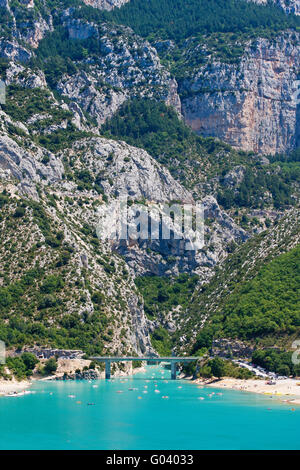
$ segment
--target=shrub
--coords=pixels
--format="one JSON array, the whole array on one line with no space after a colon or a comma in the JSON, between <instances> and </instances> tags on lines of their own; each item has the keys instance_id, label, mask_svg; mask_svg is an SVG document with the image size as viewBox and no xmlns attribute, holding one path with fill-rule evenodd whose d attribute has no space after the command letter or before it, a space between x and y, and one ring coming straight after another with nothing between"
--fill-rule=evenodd
<instances>
[{"instance_id":1,"label":"shrub","mask_svg":"<svg viewBox=\"0 0 300 470\"><path fill-rule=\"evenodd\" d=\"M56 372L58 366L57 363L56 359L54 357L49 359L48 359L45 364L44 368L44 372L47 374L52 374Z\"/></svg>"}]
</instances>

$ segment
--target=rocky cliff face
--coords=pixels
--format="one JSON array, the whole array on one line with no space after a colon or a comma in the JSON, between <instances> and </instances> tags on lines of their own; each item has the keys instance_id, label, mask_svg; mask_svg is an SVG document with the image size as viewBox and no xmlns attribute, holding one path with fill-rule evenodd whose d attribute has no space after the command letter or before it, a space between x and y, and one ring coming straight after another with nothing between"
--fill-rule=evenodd
<instances>
[{"instance_id":1,"label":"rocky cliff face","mask_svg":"<svg viewBox=\"0 0 300 470\"><path fill-rule=\"evenodd\" d=\"M214 197L222 179L224 188L234 191L244 180L247 166L237 160L232 169L232 149L211 139L205 142L206 151L196 153L200 165L191 165L194 155L192 146L188 156L170 163L176 169L172 174L145 151L122 142L101 137L101 125L118 110L121 104L136 97L146 97L167 103L183 114L187 123L200 134L222 138L236 147L268 153L280 152L294 147L299 133L298 109L293 99L294 85L299 67L299 34L286 33L272 42L260 38L254 46L249 42L240 63L230 64L211 59L211 63L195 68L181 84L182 104L177 89L177 82L161 61L155 48L132 32L129 28L84 20L71 9L59 10L54 22L51 13L39 3L33 8L33 2L18 3L1 0L0 7L7 9L9 29L3 21L0 25L0 56L8 60L1 61L0 73L7 86L7 105L0 107L0 188L1 224L0 265L5 267L6 277L0 277L0 286L18 282L28 270L41 266L43 270L37 283L38 293L29 299L25 296L23 300L30 304L29 321L59 329L78 322L83 329L96 322L93 333L106 352L153 352L149 333L155 328L146 318L142 299L135 286L135 277L141 275L176 276L182 272L199 274L200 283L207 281L236 245L248 240L250 234L239 226L242 214L230 215L222 209ZM205 220L205 246L198 250L184 250L187 239L106 241L98 239L95 231L98 222L99 210L125 193L132 203L147 205L180 201L194 204L197 196L203 196ZM65 62L72 65L69 70L59 59L53 66L57 75L49 88L49 71L42 67L51 54L33 67L30 60L36 58L38 44L58 22L57 35L65 28L67 40L94 44L95 49L85 50L83 55L67 57ZM66 289L58 289L57 298L51 294L41 301L40 290L47 274L64 278ZM90 3L97 8L109 8L122 5L123 1L100 1ZM184 187L178 181L182 173L194 174L194 183ZM193 191L194 184L199 185L199 191ZM180 153L185 144L178 143ZM7 317L14 312L13 306Z\"/></svg>"},{"instance_id":2,"label":"rocky cliff face","mask_svg":"<svg viewBox=\"0 0 300 470\"><path fill-rule=\"evenodd\" d=\"M204 233L205 245L200 250L200 246L196 249L187 249L187 244L191 244L191 240L186 233L182 237L178 225L171 225L175 235L169 239L133 240L135 239L122 240L112 243L113 250L121 254L136 275L153 275L164 276L177 275L182 272L191 273L196 273L202 281L209 279L212 275L216 266L224 260L228 254L227 248L231 243L235 244L239 244L243 242L248 238L248 234L238 226L234 222L219 206L215 198L211 196L207 196L202 201L204 212L204 220L213 220L211 224L204 224ZM165 219L162 219L162 225L166 225Z\"/></svg>"},{"instance_id":3,"label":"rocky cliff face","mask_svg":"<svg viewBox=\"0 0 300 470\"><path fill-rule=\"evenodd\" d=\"M114 114L125 100L139 96L163 100L168 104L174 106L179 112L180 108L180 101L177 91L177 82L171 78L169 73L161 64L156 50L146 41L133 34L129 28L117 28L104 24L99 29L96 25L75 20L68 15L65 21L71 39L77 39L98 38L100 51L99 56L90 63L85 61L78 65L81 70L71 76L65 75L58 84L57 88L60 93L76 102L86 111L96 119L98 125L104 123L106 119Z\"/></svg>"},{"instance_id":4,"label":"rocky cliff face","mask_svg":"<svg viewBox=\"0 0 300 470\"><path fill-rule=\"evenodd\" d=\"M5 36L11 39L18 40L28 45L33 48L37 48L40 41L45 36L46 32L53 30L53 19L45 4L38 5L42 8L36 7L33 0L25 0L21 2L12 3L10 0L0 0L0 7L7 10L6 19L3 24L4 26ZM0 27L0 38L1 36L1 29ZM7 26L9 26L9 32L7 27Z\"/></svg>"},{"instance_id":5,"label":"rocky cliff face","mask_svg":"<svg viewBox=\"0 0 300 470\"><path fill-rule=\"evenodd\" d=\"M218 137L237 148L263 153L284 152L294 148L299 143L299 112L295 98L299 66L299 34L286 32L274 40L261 39L241 45L245 52L240 59L234 63L218 60L206 50L204 54L209 56L206 65L190 68L187 55L188 76L180 83L179 93L177 82L161 62L157 52L163 47L176 47L171 41L160 41L156 43L157 50L126 27L95 23L78 18L72 8L58 11L59 22L67 29L70 40L89 40L97 42L98 52L91 57L75 61L76 71L63 74L57 85L58 92L76 105L79 113L87 113L94 118L98 126L102 124L115 113L125 101L137 97L146 97L164 101L182 114L187 124L201 135ZM0 38L0 56L27 63L35 56L34 51L46 33L53 30L53 16L46 8L34 8L9 6L5 1L11 23L11 34ZM203 52L201 48L207 46L195 45L194 50L195 57ZM29 21L26 16L29 11L32 17Z\"/></svg>"},{"instance_id":6,"label":"rocky cliff face","mask_svg":"<svg viewBox=\"0 0 300 470\"><path fill-rule=\"evenodd\" d=\"M129 1L130 0L84 0L84 3L91 6L95 8L106 10L113 10L111 9L116 8L120 7Z\"/></svg>"},{"instance_id":7,"label":"rocky cliff face","mask_svg":"<svg viewBox=\"0 0 300 470\"><path fill-rule=\"evenodd\" d=\"M300 127L297 103L295 98L297 74L300 66L299 34L293 33L287 33L274 40L260 39L254 44L248 46L239 64L230 64L214 61L196 70L192 77L184 80L181 91L189 95L182 100L182 112L187 123L198 133L202 135L219 137L235 147L262 153L269 154L284 152L295 147Z\"/></svg>"}]
</instances>

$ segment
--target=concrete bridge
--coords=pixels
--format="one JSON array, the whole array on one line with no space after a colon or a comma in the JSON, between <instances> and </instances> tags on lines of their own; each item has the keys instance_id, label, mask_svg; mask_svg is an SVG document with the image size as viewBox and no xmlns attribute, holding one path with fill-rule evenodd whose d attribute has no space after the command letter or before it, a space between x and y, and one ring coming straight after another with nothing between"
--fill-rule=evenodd
<instances>
[{"instance_id":1,"label":"concrete bridge","mask_svg":"<svg viewBox=\"0 0 300 470\"><path fill-rule=\"evenodd\" d=\"M159 363L164 362L169 362L171 365L171 379L174 380L176 379L176 369L177 363L183 362L184 363L196 361L200 358L198 357L178 357L174 356L168 357L153 357L149 356L143 357L116 357L103 356L99 357L93 357L89 359L96 360L101 362L105 362L105 378L110 380L111 374L111 362L117 362L140 361L155 362Z\"/></svg>"}]
</instances>

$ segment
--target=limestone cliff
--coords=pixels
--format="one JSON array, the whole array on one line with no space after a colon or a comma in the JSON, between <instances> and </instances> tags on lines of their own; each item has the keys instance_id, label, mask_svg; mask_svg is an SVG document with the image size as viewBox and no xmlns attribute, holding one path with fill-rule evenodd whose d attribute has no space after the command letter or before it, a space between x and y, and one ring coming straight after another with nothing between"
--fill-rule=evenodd
<instances>
[{"instance_id":1,"label":"limestone cliff","mask_svg":"<svg viewBox=\"0 0 300 470\"><path fill-rule=\"evenodd\" d=\"M102 23L101 28L94 24L74 19L68 14L65 18L64 23L68 30L70 39L81 39L96 38L99 43L100 54L91 61L77 62L78 73L70 75L64 75L57 85L58 92L74 101L96 119L98 125L103 124L107 118L112 116L126 100L139 96L161 100L172 106L179 111L180 107L180 99L177 92L177 82L171 76L167 69L162 66L156 50L148 42L143 40L132 32L129 28L117 27Z\"/></svg>"},{"instance_id":2,"label":"limestone cliff","mask_svg":"<svg viewBox=\"0 0 300 470\"><path fill-rule=\"evenodd\" d=\"M191 77L184 80L181 87L181 91L184 95L182 102L182 112L187 123L198 133L205 136L215 136L238 148L268 154L280 153L295 147L299 134L299 112L295 95L300 64L299 34L287 32L273 41L265 39L259 39L253 44L249 43L239 63L230 64L215 60L196 69Z\"/></svg>"}]
</instances>

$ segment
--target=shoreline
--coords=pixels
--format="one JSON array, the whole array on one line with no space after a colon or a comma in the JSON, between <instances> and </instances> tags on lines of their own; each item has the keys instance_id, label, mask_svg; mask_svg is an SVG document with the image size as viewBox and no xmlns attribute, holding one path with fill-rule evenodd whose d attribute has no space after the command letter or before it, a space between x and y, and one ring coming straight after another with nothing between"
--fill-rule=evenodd
<instances>
[{"instance_id":1,"label":"shoreline","mask_svg":"<svg viewBox=\"0 0 300 470\"><path fill-rule=\"evenodd\" d=\"M254 393L267 396L274 398L278 398L280 402L285 403L300 405L300 380L294 379L287 379L277 380L275 384L269 385L266 379L239 379L227 377L219 379L205 379L203 378L193 379L185 377L190 380L195 384L205 387L209 387L240 391L245 392Z\"/></svg>"},{"instance_id":2,"label":"shoreline","mask_svg":"<svg viewBox=\"0 0 300 470\"><path fill-rule=\"evenodd\" d=\"M300 380L294 379L287 379L277 380L275 384L268 385L266 379L238 379L229 377L209 379L201 378L193 379L190 377L179 375L177 378L187 380L200 387L207 387L241 391L244 392L254 393L278 399L279 402L297 405L300 405ZM77 361L75 365L72 359L66 362L62 362L56 374L52 376L42 377L35 375L28 380L17 381L16 379L8 380L0 379L0 397L7 396L16 396L25 392L28 388L32 386L35 381L52 381L62 377L66 369L69 371L79 364ZM145 371L145 366L134 368L124 371L117 371L114 375L115 378L134 376L138 373ZM105 372L101 371L97 380L102 380L105 376Z\"/></svg>"},{"instance_id":3,"label":"shoreline","mask_svg":"<svg viewBox=\"0 0 300 470\"><path fill-rule=\"evenodd\" d=\"M26 391L32 384L34 379L30 380L26 380L18 381L16 379L8 380L2 380L1 378L0 383L0 397L7 396L14 396L18 394Z\"/></svg>"},{"instance_id":4,"label":"shoreline","mask_svg":"<svg viewBox=\"0 0 300 470\"><path fill-rule=\"evenodd\" d=\"M25 393L28 388L32 386L34 382L41 381L56 381L58 377L61 379L64 374L65 370L70 372L70 365L73 370L74 365L78 366L78 362L72 364L69 361L74 361L69 359L67 364L61 364L60 370L54 375L45 377L41 377L34 375L28 380L17 381L16 379L8 380L0 379L0 397L10 397L17 396L23 392ZM143 366L138 368L134 368L130 371L118 371L112 376L118 378L121 377L126 377L133 376L138 373L145 371L145 367ZM99 377L95 380L101 380L105 378L105 373L103 370L99 375Z\"/></svg>"}]
</instances>

